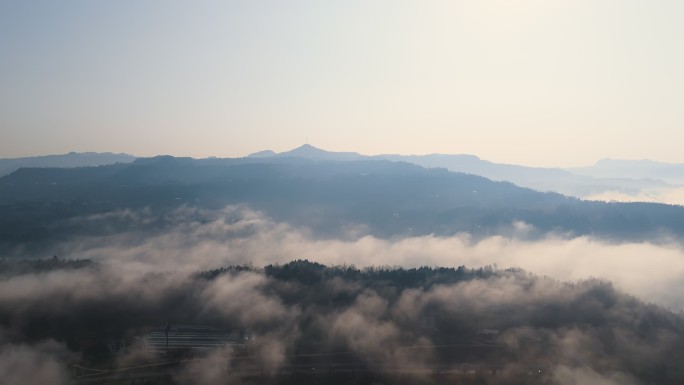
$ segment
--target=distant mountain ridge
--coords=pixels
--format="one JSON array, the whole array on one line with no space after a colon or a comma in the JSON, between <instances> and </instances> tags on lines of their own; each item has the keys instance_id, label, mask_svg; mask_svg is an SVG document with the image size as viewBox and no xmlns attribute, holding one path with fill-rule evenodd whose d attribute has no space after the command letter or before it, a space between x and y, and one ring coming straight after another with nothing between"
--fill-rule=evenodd
<instances>
[{"instance_id":1,"label":"distant mountain ridge","mask_svg":"<svg viewBox=\"0 0 684 385\"><path fill-rule=\"evenodd\" d=\"M354 152L334 152L321 149L308 144L303 145L291 150L279 153L269 150L262 151L248 155L247 158L274 157L294 157L314 160L343 161L367 159L373 158Z\"/></svg>"},{"instance_id":2,"label":"distant mountain ridge","mask_svg":"<svg viewBox=\"0 0 684 385\"><path fill-rule=\"evenodd\" d=\"M591 166L571 168L567 170L579 175L585 175L600 178L610 177L615 178L631 178L658 179L669 183L678 184L684 184L684 164L678 163L668 163L655 161L646 159L642 160L634 160L614 159L606 158L599 161Z\"/></svg>"},{"instance_id":3,"label":"distant mountain ridge","mask_svg":"<svg viewBox=\"0 0 684 385\"><path fill-rule=\"evenodd\" d=\"M550 191L576 197L585 197L610 192L637 195L645 191L653 193L673 188L673 183L678 181L672 177L660 180L647 170L635 177L626 172L599 172L606 167L600 162L590 168L572 169L533 167L509 164L494 163L469 154L439 154L417 155L384 154L370 156L352 152L330 152L307 144L292 150L280 153L265 151L249 155L253 158L270 158L297 157L316 160L325 160L344 161L364 159L380 159L410 163L429 168L445 168L450 171L478 175L492 180L509 182L539 191ZM682 172L681 183L684 183L684 172ZM653 164L661 165L658 161Z\"/></svg>"},{"instance_id":4,"label":"distant mountain ridge","mask_svg":"<svg viewBox=\"0 0 684 385\"><path fill-rule=\"evenodd\" d=\"M620 203L588 202L554 193L544 193L520 187L508 182L496 182L479 176L449 171L443 168L426 168L410 163L375 158L345 161L310 159L290 156L258 158L195 159L160 156L138 159L133 162L91 167L63 168L24 168L0 178L0 255L18 247L49 248L51 243L80 234L106 234L129 225L124 221L115 221L104 226L75 225L74 218L118 212L122 210L148 210L159 219L145 225L152 231L165 231L165 215L176 208L193 207L210 210L220 210L228 205L243 205L264 213L273 219L308 229L318 236L338 236L342 229L357 229L363 233L385 238L408 236L470 234L474 237L519 233L516 223L524 223L524 237L535 237L550 233L578 236L588 235L617 240L656 240L660 237L684 240L684 207L649 203ZM316 153L307 148L307 154Z\"/></svg>"},{"instance_id":5,"label":"distant mountain ridge","mask_svg":"<svg viewBox=\"0 0 684 385\"><path fill-rule=\"evenodd\" d=\"M120 163L129 163L134 161L138 157L123 153L114 153L106 152L104 153L90 152L79 153L71 152L67 154L51 155L30 157L10 158L0 159L0 176L7 175L21 168L31 167L34 168L42 168L46 167L55 168L65 168L78 167L99 166Z\"/></svg>"},{"instance_id":6,"label":"distant mountain ridge","mask_svg":"<svg viewBox=\"0 0 684 385\"><path fill-rule=\"evenodd\" d=\"M665 163L648 160L626 160L604 159L591 166L564 169L558 168L531 167L518 165L496 163L468 154L439 154L417 155L384 154L368 156L355 152L339 152L323 150L307 143L291 150L278 153L271 150L260 151L241 158L217 158L197 159L205 164L220 164L227 159L240 163L295 163L303 161L335 161L344 162L362 160L385 160L410 163L426 168L444 168L450 171L477 175L496 181L504 181L539 191L548 191L581 198L611 200L640 200L682 204L677 188L684 189L684 164ZM139 158L126 154L100 153L72 153L67 154L9 159L0 159L0 176L6 175L20 168L33 167L77 167L100 166L117 163L129 163L136 160L153 159L157 158ZM179 162L181 158L168 157Z\"/></svg>"}]
</instances>

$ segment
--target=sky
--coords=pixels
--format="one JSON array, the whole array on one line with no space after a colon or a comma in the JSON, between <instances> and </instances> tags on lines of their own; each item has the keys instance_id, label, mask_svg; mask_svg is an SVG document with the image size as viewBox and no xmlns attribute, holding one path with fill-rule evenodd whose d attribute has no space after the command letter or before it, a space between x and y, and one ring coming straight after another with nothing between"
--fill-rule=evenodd
<instances>
[{"instance_id":1,"label":"sky","mask_svg":"<svg viewBox=\"0 0 684 385\"><path fill-rule=\"evenodd\" d=\"M677 0L518 0L409 1L395 0L290 1L0 1L0 158L84 151L124 152L140 156L162 155L234 157L265 149L285 151L307 142L330 151L355 151L366 154L469 153L491 161L539 166L582 166L605 157L683 162L684 116L684 43L684 2Z\"/></svg>"}]
</instances>

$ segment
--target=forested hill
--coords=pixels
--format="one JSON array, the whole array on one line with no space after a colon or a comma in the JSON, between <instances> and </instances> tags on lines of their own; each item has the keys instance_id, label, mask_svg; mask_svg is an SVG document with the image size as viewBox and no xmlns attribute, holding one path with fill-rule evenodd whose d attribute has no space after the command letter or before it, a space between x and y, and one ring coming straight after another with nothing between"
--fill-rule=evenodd
<instances>
[{"instance_id":1,"label":"forested hill","mask_svg":"<svg viewBox=\"0 0 684 385\"><path fill-rule=\"evenodd\" d=\"M605 238L634 240L684 236L684 207L659 204L587 202L553 193L541 193L505 182L494 182L484 178L440 169L428 169L406 163L381 160L337 161L320 161L298 158L268 159L195 159L164 156L137 160L130 164L66 169L21 169L0 179L0 247L5 251L20 245L38 246L43 243L83 233L88 234L116 231L109 226L98 228L82 228L69 221L70 218L122 209L146 209L157 215L184 205L213 209L238 204L261 210L274 219L309 228L318 236L337 236L342 227L360 225L369 233L381 237L433 234L444 235L467 232L475 236L486 236L510 231L514 223L526 223L526 236L532 237L552 232L568 235L591 235ZM146 226L163 226L163 221L153 221Z\"/></svg>"},{"instance_id":2,"label":"forested hill","mask_svg":"<svg viewBox=\"0 0 684 385\"><path fill-rule=\"evenodd\" d=\"M561 374L570 371L590 384L681 384L684 379L680 358L684 355L684 322L678 314L633 298L604 281L560 282L515 269L477 268L404 268L328 266L302 260L262 267L233 266L184 275L158 271L137 274L88 261L64 261L56 260L0 264L0 273L10 274L2 283L4 289L12 279L31 286L32 290L6 290L0 303L0 324L7 342L32 352L16 365L31 374L47 360L71 373L72 364L105 370L123 365L151 367L145 377L165 375L175 380L160 383L182 383L183 367L155 372L149 361L177 359L182 352L156 358L140 354L135 345L148 333L170 322L188 325L209 325L228 330L247 330L250 337L222 360L187 351L185 361L211 369L229 364L228 375L250 374L249 367L266 368L252 383L302 384L293 371L317 368L322 383L374 383L346 377L351 372L377 376L384 384L445 384L443 373L452 373L451 382L470 384L549 384ZM107 342L123 340L128 350L111 353ZM220 349L203 353L222 354Z\"/></svg>"}]
</instances>

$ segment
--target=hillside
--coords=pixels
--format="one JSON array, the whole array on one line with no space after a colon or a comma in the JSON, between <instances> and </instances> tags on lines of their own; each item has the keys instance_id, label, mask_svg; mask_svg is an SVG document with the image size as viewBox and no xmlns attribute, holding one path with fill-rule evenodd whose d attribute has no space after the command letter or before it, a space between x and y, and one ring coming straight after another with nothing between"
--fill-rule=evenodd
<instances>
[{"instance_id":1,"label":"hillside","mask_svg":"<svg viewBox=\"0 0 684 385\"><path fill-rule=\"evenodd\" d=\"M0 176L7 175L21 168L34 168L38 167L61 168L66 168L96 166L113 164L118 163L131 163L136 157L126 154L102 153L89 152L81 153L71 152L71 153L60 155L53 155L30 157L12 158L0 159Z\"/></svg>"},{"instance_id":2,"label":"hillside","mask_svg":"<svg viewBox=\"0 0 684 385\"><path fill-rule=\"evenodd\" d=\"M20 246L40 249L54 241L80 234L106 234L118 228L107 226L100 228L78 227L72 218L127 209L147 209L162 217L166 211L183 206L194 206L214 210L230 205L244 205L263 212L274 219L309 229L319 237L336 237L342 228L362 227L362 233L383 237L411 236L431 234L448 235L464 232L479 237L510 233L517 222L527 224L526 238L555 233L569 236L588 235L617 240L659 239L665 237L681 238L684 234L684 207L646 203L617 203L587 202L553 193L542 193L503 182L495 182L482 177L433 168L428 169L407 163L382 160L326 161L290 158L275 162L262 159L253 161L248 158L198 160L165 156L140 159L128 164L66 169L22 169L0 179L0 247L6 252ZM145 225L151 229L163 229L164 221L155 221Z\"/></svg>"},{"instance_id":3,"label":"hillside","mask_svg":"<svg viewBox=\"0 0 684 385\"><path fill-rule=\"evenodd\" d=\"M519 186L541 191L555 192L580 198L608 193L617 193L636 196L657 195L684 182L679 176L683 174L673 165L666 167L662 164L652 163L640 168L633 168L625 161L624 166L607 167L604 161L592 167L567 169L534 167L491 162L470 154L444 154L410 155L387 154L368 156L352 152L331 152L316 148L310 145L304 145L295 149L280 153L268 151L253 154L249 157L270 158L274 161L279 157L299 157L314 160L329 160L344 161L364 159L379 159L410 163L429 168L444 168L451 171L477 175L497 181L507 181Z\"/></svg>"}]
</instances>

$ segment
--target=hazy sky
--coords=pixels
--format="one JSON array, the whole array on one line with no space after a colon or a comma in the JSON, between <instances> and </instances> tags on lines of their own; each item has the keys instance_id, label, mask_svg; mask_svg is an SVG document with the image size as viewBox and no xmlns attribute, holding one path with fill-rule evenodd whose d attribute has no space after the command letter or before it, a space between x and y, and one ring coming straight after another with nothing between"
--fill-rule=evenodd
<instances>
[{"instance_id":1,"label":"hazy sky","mask_svg":"<svg viewBox=\"0 0 684 385\"><path fill-rule=\"evenodd\" d=\"M684 163L684 0L543 0L401 1L397 0L291 1L20 1L0 1L0 158L74 151L114 151L140 155L239 156L263 149L286 150L308 142L324 149L367 153L471 153L493 161L536 165L565 166L589 164L602 157L645 158Z\"/></svg>"}]
</instances>

